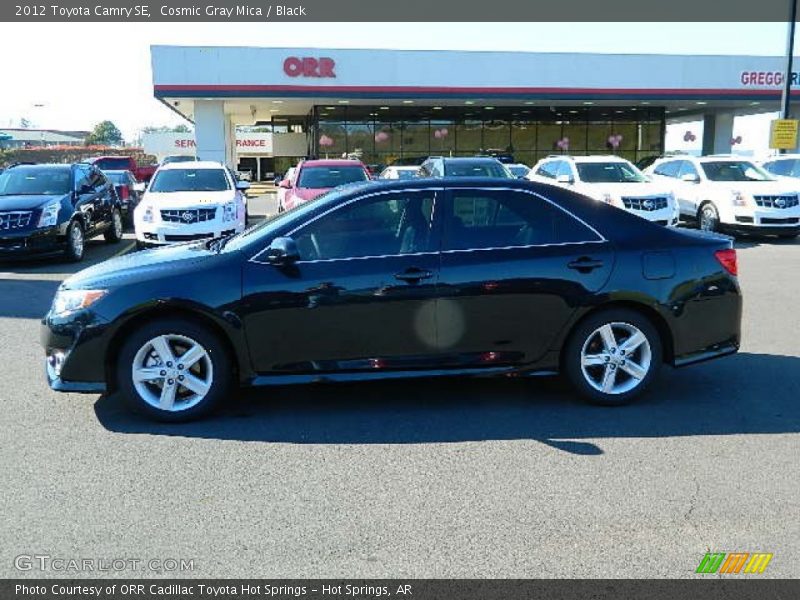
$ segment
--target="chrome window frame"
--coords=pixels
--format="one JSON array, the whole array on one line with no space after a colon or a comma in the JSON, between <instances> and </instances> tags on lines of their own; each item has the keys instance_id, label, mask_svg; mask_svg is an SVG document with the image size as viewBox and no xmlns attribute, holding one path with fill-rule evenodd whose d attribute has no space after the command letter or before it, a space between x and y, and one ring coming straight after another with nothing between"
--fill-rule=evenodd
<instances>
[{"instance_id":1,"label":"chrome window frame","mask_svg":"<svg viewBox=\"0 0 800 600\"><path fill-rule=\"evenodd\" d=\"M471 252L483 252L488 251L538 248L607 243L608 239L578 216L556 203L536 192L520 188L502 187L487 187L483 186L447 188L437 186L433 187L378 191L363 196L359 196L329 209L284 234L290 237L298 231L333 212L363 199L382 195L409 192L432 191L436 192L431 215L431 227L436 221L436 211L439 200L438 194L448 191L463 190L496 191L518 192L530 195L546 202L569 217L575 220L600 239L542 244L515 245L495 247L459 249L443 249L432 251L402 254L377 255L307 260L298 260L294 264L310 264L401 257L422 256ZM267 246L247 261L270 266L268 262L257 259L268 250Z\"/></svg>"}]
</instances>

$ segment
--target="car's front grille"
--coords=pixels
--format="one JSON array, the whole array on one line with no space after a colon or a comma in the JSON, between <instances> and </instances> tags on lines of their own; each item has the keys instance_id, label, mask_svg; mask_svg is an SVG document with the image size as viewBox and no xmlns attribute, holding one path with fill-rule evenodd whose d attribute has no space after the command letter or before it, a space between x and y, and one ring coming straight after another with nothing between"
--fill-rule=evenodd
<instances>
[{"instance_id":1,"label":"car's front grille","mask_svg":"<svg viewBox=\"0 0 800 600\"><path fill-rule=\"evenodd\" d=\"M0 213L0 231L7 230L19 229L29 226L33 212L31 211L4 211Z\"/></svg>"},{"instance_id":2,"label":"car's front grille","mask_svg":"<svg viewBox=\"0 0 800 600\"><path fill-rule=\"evenodd\" d=\"M654 211L663 209L667 207L668 201L666 197L649 197L645 198L639 197L622 197L623 203L626 209L642 211Z\"/></svg>"},{"instance_id":3,"label":"car's front grille","mask_svg":"<svg viewBox=\"0 0 800 600\"><path fill-rule=\"evenodd\" d=\"M800 219L796 218L761 218L760 220L761 224L778 225L794 225L800 223Z\"/></svg>"},{"instance_id":4,"label":"car's front grille","mask_svg":"<svg viewBox=\"0 0 800 600\"><path fill-rule=\"evenodd\" d=\"M178 235L179 234L171 235L165 235L164 238L166 242L175 242L192 241L204 239L213 237L213 233L209 232L209 233L196 234Z\"/></svg>"},{"instance_id":5,"label":"car's front grille","mask_svg":"<svg viewBox=\"0 0 800 600\"><path fill-rule=\"evenodd\" d=\"M784 209L798 206L799 201L797 195L755 195L754 198L757 205L763 208L771 208Z\"/></svg>"},{"instance_id":6,"label":"car's front grille","mask_svg":"<svg viewBox=\"0 0 800 600\"><path fill-rule=\"evenodd\" d=\"M754 223L754 219L753 217L745 216L737 216L736 215L735 220L740 223Z\"/></svg>"},{"instance_id":7,"label":"car's front grille","mask_svg":"<svg viewBox=\"0 0 800 600\"><path fill-rule=\"evenodd\" d=\"M160 212L162 221L167 222L179 222L189 224L209 221L214 219L216 214L216 207L211 208L188 209L182 210L161 210Z\"/></svg>"}]
</instances>

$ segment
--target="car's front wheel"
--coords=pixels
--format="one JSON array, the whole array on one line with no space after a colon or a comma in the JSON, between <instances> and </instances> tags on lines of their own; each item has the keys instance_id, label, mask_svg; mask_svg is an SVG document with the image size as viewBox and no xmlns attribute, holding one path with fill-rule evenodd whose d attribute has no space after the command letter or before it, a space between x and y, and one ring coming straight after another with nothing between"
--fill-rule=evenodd
<instances>
[{"instance_id":1,"label":"car's front wheel","mask_svg":"<svg viewBox=\"0 0 800 600\"><path fill-rule=\"evenodd\" d=\"M218 337L201 325L187 319L164 319L155 321L135 330L123 344L117 366L117 379L122 396L134 410L155 419L174 422L194 419L206 414L225 398L232 386L231 361Z\"/></svg>"},{"instance_id":2,"label":"car's front wheel","mask_svg":"<svg viewBox=\"0 0 800 600\"><path fill-rule=\"evenodd\" d=\"M719 226L720 220L718 212L715 206L711 202L707 202L699 209L698 220L699 228L704 231L714 232L719 230Z\"/></svg>"},{"instance_id":3,"label":"car's front wheel","mask_svg":"<svg viewBox=\"0 0 800 600\"><path fill-rule=\"evenodd\" d=\"M586 398L593 403L609 406L626 404L645 391L655 377L662 362L662 344L657 330L647 318L635 311L627 309L610 309L592 315L580 324L570 337L564 352L564 369L573 386Z\"/></svg>"}]
</instances>

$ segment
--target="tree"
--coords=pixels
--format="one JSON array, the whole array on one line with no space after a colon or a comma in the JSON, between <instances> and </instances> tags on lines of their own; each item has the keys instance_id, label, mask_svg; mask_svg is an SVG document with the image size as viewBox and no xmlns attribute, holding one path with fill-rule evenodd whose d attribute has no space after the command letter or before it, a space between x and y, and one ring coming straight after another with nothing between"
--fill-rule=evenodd
<instances>
[{"instance_id":1,"label":"tree","mask_svg":"<svg viewBox=\"0 0 800 600\"><path fill-rule=\"evenodd\" d=\"M85 141L86 145L121 145L123 142L123 137L121 131L110 121L106 120L98 123L87 137Z\"/></svg>"}]
</instances>

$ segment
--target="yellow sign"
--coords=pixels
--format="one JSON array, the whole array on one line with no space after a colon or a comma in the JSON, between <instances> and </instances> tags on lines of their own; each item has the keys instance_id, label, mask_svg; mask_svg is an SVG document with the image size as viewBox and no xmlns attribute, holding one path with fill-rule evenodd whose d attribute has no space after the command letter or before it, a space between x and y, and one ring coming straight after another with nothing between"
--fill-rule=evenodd
<instances>
[{"instance_id":1,"label":"yellow sign","mask_svg":"<svg viewBox=\"0 0 800 600\"><path fill-rule=\"evenodd\" d=\"M794 150L797 146L798 130L798 120L792 119L776 119L771 122L770 135L770 149Z\"/></svg>"}]
</instances>

